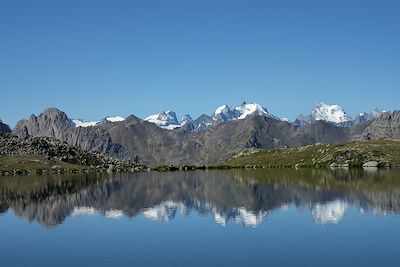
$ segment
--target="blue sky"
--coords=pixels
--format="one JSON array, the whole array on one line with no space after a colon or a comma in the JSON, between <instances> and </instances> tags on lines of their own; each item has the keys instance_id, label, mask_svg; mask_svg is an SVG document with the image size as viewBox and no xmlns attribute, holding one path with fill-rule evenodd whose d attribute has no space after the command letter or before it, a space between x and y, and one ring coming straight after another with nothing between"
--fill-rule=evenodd
<instances>
[{"instance_id":1,"label":"blue sky","mask_svg":"<svg viewBox=\"0 0 400 267\"><path fill-rule=\"evenodd\" d=\"M309 113L313 105L319 101L342 105L350 115L380 107L390 110L400 109L400 1L380 0L373 1L361 0L310 1L292 0L272 1L230 0L134 1L102 0L36 1L4 0L0 2L0 87L1 93L0 118L13 126L17 120L40 112L46 107L55 106L65 111L72 118L99 119L109 115L135 115L142 117L163 110L172 109L180 116L188 112L194 117L204 113L210 114L216 107L223 104L238 105L244 100L258 102L280 117L285 116L294 119L300 112Z\"/></svg>"}]
</instances>

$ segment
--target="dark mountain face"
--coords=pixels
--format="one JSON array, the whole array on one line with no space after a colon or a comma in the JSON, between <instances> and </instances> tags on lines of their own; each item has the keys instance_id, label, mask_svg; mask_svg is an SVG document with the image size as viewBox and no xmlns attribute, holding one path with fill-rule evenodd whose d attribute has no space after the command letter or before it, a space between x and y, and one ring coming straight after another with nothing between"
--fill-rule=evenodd
<instances>
[{"instance_id":1,"label":"dark mountain face","mask_svg":"<svg viewBox=\"0 0 400 267\"><path fill-rule=\"evenodd\" d=\"M0 133L10 133L11 131L10 127L6 124L4 124L0 119Z\"/></svg>"},{"instance_id":2,"label":"dark mountain face","mask_svg":"<svg viewBox=\"0 0 400 267\"><path fill-rule=\"evenodd\" d=\"M209 116L205 114L202 114L201 116L192 122L192 123L194 127L194 131L199 132L203 131L216 124L216 122Z\"/></svg>"},{"instance_id":3,"label":"dark mountain face","mask_svg":"<svg viewBox=\"0 0 400 267\"><path fill-rule=\"evenodd\" d=\"M400 139L400 111L396 111L392 113L386 112L381 115L375 119L371 121L362 133L363 139L370 139L374 140L384 138Z\"/></svg>"},{"instance_id":4,"label":"dark mountain face","mask_svg":"<svg viewBox=\"0 0 400 267\"><path fill-rule=\"evenodd\" d=\"M264 116L255 116L244 119L221 123L202 131L190 132L181 129L172 131L163 129L152 123L144 121L132 115L120 122L104 122L92 127L76 127L64 112L53 108L46 110L38 116L33 115L27 120L20 121L12 132L19 136L44 136L53 137L72 145L124 159L139 160L144 163L151 165L178 164L218 164L235 154L246 149L257 148L274 148L302 146L317 143L337 143L359 138L365 139L369 138L374 139L383 137L400 138L400 113L386 114L370 122L351 127L338 127L329 123L319 121L300 127L272 118ZM193 121L194 125L211 122L213 118L202 116L200 121Z\"/></svg>"}]
</instances>

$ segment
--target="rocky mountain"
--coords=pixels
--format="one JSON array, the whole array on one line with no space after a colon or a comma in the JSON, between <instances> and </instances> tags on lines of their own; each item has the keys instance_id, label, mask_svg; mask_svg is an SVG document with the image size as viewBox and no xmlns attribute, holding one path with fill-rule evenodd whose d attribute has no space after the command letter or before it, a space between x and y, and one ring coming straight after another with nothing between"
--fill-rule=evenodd
<instances>
[{"instance_id":1,"label":"rocky mountain","mask_svg":"<svg viewBox=\"0 0 400 267\"><path fill-rule=\"evenodd\" d=\"M187 131L191 131L196 132L203 131L220 123L246 118L252 116L265 116L274 118L278 120L280 119L278 118L268 112L266 108L261 107L259 104L253 103L249 103L243 102L243 104L237 107L232 108L227 105L223 105L219 107L215 110L211 116L209 116L204 114L194 121L188 113L182 118L181 122L178 122L175 112L171 111L163 112L148 116L145 121L151 122L162 128L170 130L181 129Z\"/></svg>"},{"instance_id":2,"label":"rocky mountain","mask_svg":"<svg viewBox=\"0 0 400 267\"><path fill-rule=\"evenodd\" d=\"M307 116L303 114L300 114L293 122L293 124L296 126L300 126L298 127L304 126L313 122L314 120L315 122L314 118L310 115L307 115Z\"/></svg>"},{"instance_id":3,"label":"rocky mountain","mask_svg":"<svg viewBox=\"0 0 400 267\"><path fill-rule=\"evenodd\" d=\"M0 118L0 133L10 133L11 131L10 127L6 124L4 124L1 120Z\"/></svg>"},{"instance_id":4,"label":"rocky mountain","mask_svg":"<svg viewBox=\"0 0 400 267\"><path fill-rule=\"evenodd\" d=\"M152 115L148 116L143 120L153 123L162 128L171 130L182 127L180 126L182 125L178 122L177 117L175 112L171 111L165 111Z\"/></svg>"},{"instance_id":5,"label":"rocky mountain","mask_svg":"<svg viewBox=\"0 0 400 267\"><path fill-rule=\"evenodd\" d=\"M136 162L129 161L125 161L115 158L108 157L92 151L83 150L60 141L60 140L48 137L28 137L22 138L9 134L0 133L0 155L14 156L29 155L29 156L34 155L44 156L48 160L52 160L55 162L64 162L86 166L91 166L99 168L109 168L111 167L115 169L132 168L144 169L145 166Z\"/></svg>"},{"instance_id":6,"label":"rocky mountain","mask_svg":"<svg viewBox=\"0 0 400 267\"><path fill-rule=\"evenodd\" d=\"M216 109L212 115L212 119L216 122L223 122L237 119L239 115L237 111L236 110L231 108L227 105L222 105Z\"/></svg>"},{"instance_id":7,"label":"rocky mountain","mask_svg":"<svg viewBox=\"0 0 400 267\"><path fill-rule=\"evenodd\" d=\"M199 132L204 131L206 130L214 125L215 125L215 121L209 116L205 114L203 114L193 121L194 129L195 132Z\"/></svg>"},{"instance_id":8,"label":"rocky mountain","mask_svg":"<svg viewBox=\"0 0 400 267\"><path fill-rule=\"evenodd\" d=\"M380 116L384 113L386 113L387 112L381 109L376 108L371 112L362 112L357 115L353 122L355 124L363 123L374 119Z\"/></svg>"},{"instance_id":9,"label":"rocky mountain","mask_svg":"<svg viewBox=\"0 0 400 267\"><path fill-rule=\"evenodd\" d=\"M362 134L363 139L373 140L385 138L400 139L400 111L396 111L391 113L389 112L382 113L382 114L374 119L367 122L368 126L365 129Z\"/></svg>"},{"instance_id":10,"label":"rocky mountain","mask_svg":"<svg viewBox=\"0 0 400 267\"><path fill-rule=\"evenodd\" d=\"M278 120L270 116L266 116L263 110L262 114L241 112L239 118L218 123L210 116L204 115L193 121L190 116L186 116L178 123L175 113L169 112L153 118L164 123L163 129L153 122L142 120L132 115L120 120L114 121L106 120L91 127L79 127L63 112L54 108L48 108L38 116L32 115L28 120L21 120L13 130L14 134L21 137L32 136L43 136L55 138L74 146L123 159L138 160L150 166L155 166L173 164L179 165L188 164L219 164L235 154L247 149L258 148L275 148L303 146L316 143L338 143L356 139L400 138L400 124L399 113L385 113L375 119L347 127L342 127L336 123L328 122L322 119L307 123L300 127L282 120ZM168 125L179 125L179 129L169 130ZM220 112L236 110L225 106ZM238 119L246 114L244 118Z\"/></svg>"},{"instance_id":11,"label":"rocky mountain","mask_svg":"<svg viewBox=\"0 0 400 267\"><path fill-rule=\"evenodd\" d=\"M343 126L343 125L348 126L347 123L351 122L352 118L345 112L343 108L338 105L329 105L322 102L316 105L315 105L311 113L312 116L315 120L320 121L320 120L333 123L338 125Z\"/></svg>"},{"instance_id":12,"label":"rocky mountain","mask_svg":"<svg viewBox=\"0 0 400 267\"><path fill-rule=\"evenodd\" d=\"M331 123L337 126L346 127L350 127L353 123L353 119L345 112L343 108L338 105L330 105L322 102L315 105L312 110L310 115L306 116L302 114L298 116L294 122L295 126L303 126L312 123L316 121L323 121Z\"/></svg>"},{"instance_id":13,"label":"rocky mountain","mask_svg":"<svg viewBox=\"0 0 400 267\"><path fill-rule=\"evenodd\" d=\"M227 105L224 105L217 108L212 115L212 119L217 123L247 118L247 117L252 116L258 116L256 115L263 116L272 117L278 119L269 113L267 109L262 107L256 103L249 103L243 102L243 104L237 107L232 108Z\"/></svg>"},{"instance_id":14,"label":"rocky mountain","mask_svg":"<svg viewBox=\"0 0 400 267\"><path fill-rule=\"evenodd\" d=\"M192 118L188 113L181 118L180 124L180 128L184 130L184 131L191 132L195 131L195 126Z\"/></svg>"}]
</instances>

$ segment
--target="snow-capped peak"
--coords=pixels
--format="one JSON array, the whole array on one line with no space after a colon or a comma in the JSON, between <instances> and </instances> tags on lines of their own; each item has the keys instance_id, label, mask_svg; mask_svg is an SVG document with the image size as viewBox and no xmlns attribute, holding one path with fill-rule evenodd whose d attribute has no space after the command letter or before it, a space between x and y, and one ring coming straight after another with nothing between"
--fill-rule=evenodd
<instances>
[{"instance_id":1,"label":"snow-capped peak","mask_svg":"<svg viewBox=\"0 0 400 267\"><path fill-rule=\"evenodd\" d=\"M231 108L227 105L222 105L217 108L212 115L213 120L219 122L221 122L233 120L237 119L238 115L235 110Z\"/></svg>"},{"instance_id":2,"label":"snow-capped peak","mask_svg":"<svg viewBox=\"0 0 400 267\"><path fill-rule=\"evenodd\" d=\"M173 130L171 129L179 128L180 124L177 119L175 112L171 111L164 111L159 113L151 115L145 118L145 121L147 121L155 124L162 128L169 129Z\"/></svg>"},{"instance_id":3,"label":"snow-capped peak","mask_svg":"<svg viewBox=\"0 0 400 267\"><path fill-rule=\"evenodd\" d=\"M217 108L214 112L212 116L213 120L217 122L229 121L234 120L243 119L249 116L258 115L262 115L277 118L275 117L270 115L267 110L258 104L256 103L249 103L243 102L243 104L239 106L232 108L231 107L227 105L223 105Z\"/></svg>"},{"instance_id":4,"label":"snow-capped peak","mask_svg":"<svg viewBox=\"0 0 400 267\"><path fill-rule=\"evenodd\" d=\"M204 129L210 127L214 125L222 122L243 119L250 116L259 115L267 116L276 119L281 120L271 114L263 107L256 103L249 103L243 102L243 104L237 107L232 108L226 104L216 108L211 117L207 116L210 119L205 122L203 120L205 115L200 116L198 119L194 120L188 114L182 117L180 124L176 118L176 114L172 111L163 112L148 116L144 120L155 124L162 128L171 130L179 128L185 129L185 130L189 129L193 130L198 129ZM191 127L187 128L183 126L191 124Z\"/></svg>"},{"instance_id":5,"label":"snow-capped peak","mask_svg":"<svg viewBox=\"0 0 400 267\"><path fill-rule=\"evenodd\" d=\"M268 116L269 114L267 110L258 104L256 103L245 103L245 102L240 106L235 108L234 110L238 112L239 116L237 119L243 119L251 115L264 115Z\"/></svg>"},{"instance_id":6,"label":"snow-capped peak","mask_svg":"<svg viewBox=\"0 0 400 267\"><path fill-rule=\"evenodd\" d=\"M315 105L312 111L312 117L316 120L321 120L338 124L350 121L352 121L352 118L348 115L346 113L343 108L338 105L329 105L321 102L321 103Z\"/></svg>"},{"instance_id":7,"label":"snow-capped peak","mask_svg":"<svg viewBox=\"0 0 400 267\"><path fill-rule=\"evenodd\" d=\"M231 109L228 105L224 104L226 105L219 106L215 111L214 114L226 113L227 112L231 110Z\"/></svg>"}]
</instances>

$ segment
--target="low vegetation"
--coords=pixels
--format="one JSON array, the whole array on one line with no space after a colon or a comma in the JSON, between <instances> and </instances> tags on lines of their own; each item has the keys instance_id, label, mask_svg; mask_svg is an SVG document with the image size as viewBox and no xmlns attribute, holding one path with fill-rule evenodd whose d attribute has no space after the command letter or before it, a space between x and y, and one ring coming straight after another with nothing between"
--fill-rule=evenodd
<instances>
[{"instance_id":1,"label":"low vegetation","mask_svg":"<svg viewBox=\"0 0 400 267\"><path fill-rule=\"evenodd\" d=\"M78 172L84 170L85 166L78 164L74 164L66 162L59 160L50 159L44 156L38 155L0 155L0 173L7 174L37 173L56 172Z\"/></svg>"},{"instance_id":2,"label":"low vegetation","mask_svg":"<svg viewBox=\"0 0 400 267\"><path fill-rule=\"evenodd\" d=\"M384 139L376 141L354 141L342 144L317 144L296 148L269 149L263 150L251 150L242 152L230 158L226 163L228 166L237 167L328 167L362 167L367 163L375 163L379 167L400 167L400 141Z\"/></svg>"}]
</instances>

